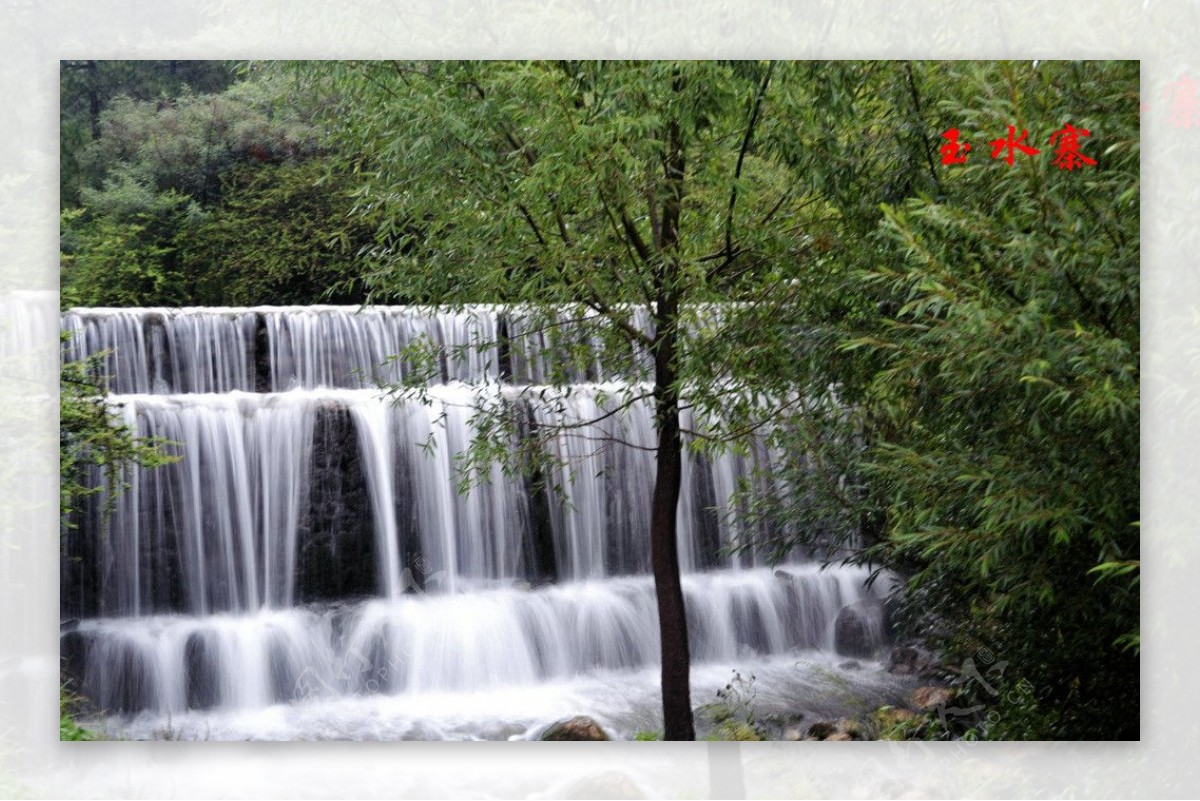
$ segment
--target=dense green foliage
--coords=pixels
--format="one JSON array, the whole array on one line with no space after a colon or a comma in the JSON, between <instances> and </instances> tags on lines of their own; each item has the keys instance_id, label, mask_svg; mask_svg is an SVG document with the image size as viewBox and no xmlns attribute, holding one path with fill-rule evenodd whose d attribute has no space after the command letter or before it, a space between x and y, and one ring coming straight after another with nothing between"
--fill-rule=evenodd
<instances>
[{"instance_id":1,"label":"dense green foliage","mask_svg":"<svg viewBox=\"0 0 1200 801\"><path fill-rule=\"evenodd\" d=\"M868 538L850 558L896 569L907 578L909 611L923 614L915 629L937 635L953 659L965 660L985 648L1005 665L1003 682L965 682L969 697L994 717L986 736L1088 739L1137 737L1139 500L1138 285L1138 69L1134 63L918 65L911 78L921 97L928 150L936 154L937 133L954 126L974 148L966 165L937 165L925 191L894 204L876 190L881 205L869 235L835 253L845 277L829 284L867 303L824 329L841 357L805 367L821 380L838 383L842 436L809 420L781 438L800 437L793 472L833 504L850 531ZM1092 132L1082 146L1098 165L1066 172L1056 166L1050 135L1068 122ZM1042 153L1018 156L1013 166L989 158L987 144L1015 124ZM864 231L867 206L828 193L843 215L843 237ZM805 541L814 529L792 526L783 547ZM770 510L774 515L812 520L815 509ZM933 159L917 158L910 165L914 186ZM810 480L832 472L854 479L839 485ZM871 120L873 99L855 106L854 117ZM1020 680L1031 690L1013 694L997 690ZM813 471L822 458L833 470Z\"/></svg>"},{"instance_id":2,"label":"dense green foliage","mask_svg":"<svg viewBox=\"0 0 1200 801\"><path fill-rule=\"evenodd\" d=\"M229 305L333 303L355 303L361 299L361 263L354 254L372 244L377 221L371 215L350 215L349 180L344 174L328 174L329 166L319 159L296 163L284 163L272 168L252 164L231 170L225 181L225 200L189 232L183 244L185 259L195 290L189 297L216 298Z\"/></svg>"},{"instance_id":3,"label":"dense green foliage","mask_svg":"<svg viewBox=\"0 0 1200 801\"><path fill-rule=\"evenodd\" d=\"M60 63L60 196L65 207L78 205L81 188L100 185L106 170L105 163L92 157L92 143L102 137L104 111L110 103L120 98L154 104L167 103L169 99L192 93L217 93L228 87L236 75L231 62L211 61L120 61L66 60Z\"/></svg>"},{"instance_id":4,"label":"dense green foliage","mask_svg":"<svg viewBox=\"0 0 1200 801\"><path fill-rule=\"evenodd\" d=\"M676 360L677 385L690 388L697 406L710 405L717 382L760 377L765 362L787 356L789 330L776 325L761 329L752 358L728 344L703 303L749 301L764 319L775 306L795 304L809 270L803 256L825 246L807 231L818 227L823 210L793 182L780 136L794 107L807 101L794 93L803 68L784 64L564 63L389 63L301 65L301 74L315 90L342 98L327 121L348 167L359 171L358 205L380 219L376 245L366 255L364 280L372 302L521 303L529 310L526 328L568 340L572 334L557 315L564 304L603 335L601 360L627 364L631 350L651 344L628 325L635 308L652 309L665 263L673 265L670 284L683 316ZM669 183L662 156L673 118L683 144L679 208L667 227ZM740 397L747 417L763 417L760 385L718 402L724 411ZM561 382L597 357L582 346L569 352L577 362L558 364ZM479 453L484 464L511 451L501 419L492 451Z\"/></svg>"},{"instance_id":5,"label":"dense green foliage","mask_svg":"<svg viewBox=\"0 0 1200 801\"><path fill-rule=\"evenodd\" d=\"M85 115L90 69L63 67L64 116L62 140L64 159L62 246L62 301L65 306L245 305L326 299L356 302L354 254L369 243L374 222L352 217L344 176L330 175L315 116L326 102L321 95L289 96L286 84L269 76L248 74L238 81L229 67L189 67L197 85L170 76L173 62L152 62L132 71L106 65L95 69L107 91Z\"/></svg>"},{"instance_id":6,"label":"dense green foliage","mask_svg":"<svg viewBox=\"0 0 1200 801\"><path fill-rule=\"evenodd\" d=\"M1035 736L1073 739L1138 736L1138 659L1125 646L1137 634L1138 594L1128 575L1097 579L1097 567L1139 559L1138 65L1127 63L1103 67L1009 65L1000 69L964 68L951 75L963 94L948 96L942 109L980 144L1012 122L1029 127L1044 153L1010 167L978 160L947 178L944 198L917 198L887 212L879 242L891 258L860 273L866 285L900 306L871 335L849 344L874 350L883 363L867 389L878 434L864 471L887 513L888 539L874 554L916 568L909 583L919 601L962 626L951 642L965 655L985 644L1033 686L1033 710L1000 707L996 735L1025 734L1023 714L1042 715L1050 725ZM1046 140L1067 121L1093 132L1085 147L1099 161L1094 170L1059 171Z\"/></svg>"}]
</instances>

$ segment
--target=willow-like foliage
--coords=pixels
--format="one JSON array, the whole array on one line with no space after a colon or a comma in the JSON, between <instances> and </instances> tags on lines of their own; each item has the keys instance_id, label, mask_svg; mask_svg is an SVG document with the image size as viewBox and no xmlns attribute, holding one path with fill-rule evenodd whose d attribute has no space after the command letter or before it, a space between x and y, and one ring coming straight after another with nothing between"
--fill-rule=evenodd
<instances>
[{"instance_id":1,"label":"willow-like foliage","mask_svg":"<svg viewBox=\"0 0 1200 801\"><path fill-rule=\"evenodd\" d=\"M839 387L843 401L832 426L801 425L780 435L793 443L795 480L809 480L847 538L865 537L844 556L900 570L907 578L909 610L924 615L916 630L935 634L959 661L988 650L1008 667L1001 689L1024 681L1028 692L991 694L997 685L963 681L978 711L964 722L986 736L1081 739L1136 738L1138 730L1139 403L1139 205L1138 66L1127 62L912 64L906 76L929 157L910 161L908 185L925 187L899 202L884 197L897 168L863 164L877 173L874 213L856 194L826 193L841 211L843 291L860 302L850 314L825 326L828 361L811 363L812 378ZM1094 164L1061 170L1052 136L1069 124L1090 133L1078 141ZM972 148L965 164L941 164L942 132L953 127ZM1005 138L1010 125L1041 153L992 158L992 141ZM887 126L899 116L866 100L854 107L864 124ZM815 511L759 500L759 511L794 521ZM781 548L806 542L814 529L793 526Z\"/></svg>"}]
</instances>

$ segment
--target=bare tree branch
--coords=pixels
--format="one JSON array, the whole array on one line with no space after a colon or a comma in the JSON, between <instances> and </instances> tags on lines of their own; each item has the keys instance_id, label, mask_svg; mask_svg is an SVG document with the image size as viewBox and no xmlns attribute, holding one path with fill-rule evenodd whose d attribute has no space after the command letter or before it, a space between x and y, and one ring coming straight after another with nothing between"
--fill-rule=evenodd
<instances>
[{"instance_id":1,"label":"bare tree branch","mask_svg":"<svg viewBox=\"0 0 1200 801\"><path fill-rule=\"evenodd\" d=\"M741 177L745 159L750 146L763 101L769 85L775 66L775 62L771 60L753 101L749 118L742 140L736 164L730 195L726 217L725 234L725 251L727 263L734 258L733 239L733 230L735 209L738 197L738 183Z\"/></svg>"}]
</instances>

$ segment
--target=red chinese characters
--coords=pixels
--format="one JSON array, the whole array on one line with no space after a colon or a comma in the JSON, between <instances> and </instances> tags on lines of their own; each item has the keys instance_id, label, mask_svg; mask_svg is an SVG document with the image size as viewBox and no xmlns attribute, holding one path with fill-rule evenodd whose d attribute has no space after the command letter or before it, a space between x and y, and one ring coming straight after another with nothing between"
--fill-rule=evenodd
<instances>
[{"instance_id":1,"label":"red chinese characters","mask_svg":"<svg viewBox=\"0 0 1200 801\"><path fill-rule=\"evenodd\" d=\"M942 164L956 164L965 163L967 159L966 153L970 151L971 147L968 143L960 145L958 140L960 133L957 128L951 128L942 133L942 137L948 140L947 144L943 145L940 149Z\"/></svg>"},{"instance_id":2,"label":"red chinese characters","mask_svg":"<svg viewBox=\"0 0 1200 801\"><path fill-rule=\"evenodd\" d=\"M1029 132L1023 129L1020 136L1015 138L1015 126L1009 125L1007 137L991 141L992 149L992 158L996 159L1001 150L1007 150L1007 154L1004 159L1010 166L1014 164L1014 153L1018 150L1028 155L1036 155L1041 151L1024 143Z\"/></svg>"},{"instance_id":3,"label":"red chinese characters","mask_svg":"<svg viewBox=\"0 0 1200 801\"><path fill-rule=\"evenodd\" d=\"M1075 127L1069 123L1050 136L1050 143L1053 147L1057 141L1054 164L1061 170L1072 170L1077 166L1081 167L1085 165L1096 166L1097 162L1081 153L1079 141L1080 137L1087 137L1091 135L1089 130Z\"/></svg>"},{"instance_id":4,"label":"red chinese characters","mask_svg":"<svg viewBox=\"0 0 1200 801\"><path fill-rule=\"evenodd\" d=\"M1054 165L1061 170L1072 170L1077 167L1096 166L1098 162L1082 153L1080 139L1091 136L1091 131L1068 123L1050 136L1049 143L1054 149ZM1009 125L1007 135L988 142L992 147L991 156L993 160L1000 159L1013 166L1018 152L1028 156L1039 155L1042 151L1028 143L1028 130L1022 129L1018 137L1015 125ZM947 141L939 149L942 165L965 164L972 145L960 141L961 132L956 128L949 128L940 135Z\"/></svg>"}]
</instances>

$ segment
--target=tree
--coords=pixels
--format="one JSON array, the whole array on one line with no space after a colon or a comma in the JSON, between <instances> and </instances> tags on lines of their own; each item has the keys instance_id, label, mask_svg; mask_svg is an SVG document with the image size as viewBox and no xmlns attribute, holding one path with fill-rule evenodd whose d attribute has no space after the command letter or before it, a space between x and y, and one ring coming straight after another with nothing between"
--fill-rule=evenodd
<instances>
[{"instance_id":1,"label":"tree","mask_svg":"<svg viewBox=\"0 0 1200 801\"><path fill-rule=\"evenodd\" d=\"M352 215L348 175L326 175L329 166L321 159L315 158L296 163L242 165L227 172L221 202L199 223L188 228L178 240L192 301L215 305L302 304L317 302L348 303L359 302L357 252L371 245L377 221L369 216Z\"/></svg>"},{"instance_id":2,"label":"tree","mask_svg":"<svg viewBox=\"0 0 1200 801\"><path fill-rule=\"evenodd\" d=\"M216 93L226 88L234 78L233 63L218 61L121 61L65 60L60 63L60 195L65 208L78 204L80 188L98 185L108 165L91 158L81 159L90 144L102 136L102 114L116 97L124 97L139 101L168 105L172 99L191 93Z\"/></svg>"},{"instance_id":3,"label":"tree","mask_svg":"<svg viewBox=\"0 0 1200 801\"><path fill-rule=\"evenodd\" d=\"M662 690L666 739L693 739L687 630L676 543L676 515L685 432L711 447L743 446L765 420L780 413L753 375L764 364L727 347L724 318L711 304L749 303L765 321L770 307L801 300L791 282L800 277L821 207L793 180L777 140L759 133L785 128L791 107L802 102L802 68L771 63L522 63L384 63L301 65L300 75L337 93L342 103L329 120L341 151L360 177L359 207L385 216L366 281L372 301L400 298L454 306L477 302L519 304L521 327L503 346L536 354L550 338L569 339L585 326L587 346L557 351L564 360L547 380L558 385L593 362L622 365L635 380L606 407L604 418L649 397L654 405L656 471L649 533L662 647ZM545 456L544 438L593 420L530 428L510 404L481 402L477 417L482 432L471 454L477 467L496 458ZM755 332L756 354L778 360L795 330L771 326ZM710 427L683 432L680 413L686 408L710 413ZM528 446L513 450L514 433L520 429Z\"/></svg>"},{"instance_id":4,"label":"tree","mask_svg":"<svg viewBox=\"0 0 1200 801\"><path fill-rule=\"evenodd\" d=\"M874 414L888 425L866 464L870 480L885 488L890 537L880 553L916 566L911 583L926 603L967 624L957 647L964 652L983 641L1018 667L1036 691L1022 708L1002 709L998 736L1031 736L1023 726L1037 720L1035 736L1072 739L1137 738L1137 656L1126 644L1137 641L1138 601L1135 572L1112 576L1112 565L1135 567L1139 557L1138 70L1134 62L971 65L949 73L957 90L944 103L982 145L1016 122L1043 151L1013 167L981 159L955 175L943 199L915 199L888 211L879 240L894 259L860 274L899 305L877 331L853 343L875 351L884 363L869 389ZM1083 150L1097 165L1067 172L1055 163L1052 139L1067 123L1091 131ZM1113 577L1097 582L1097 569Z\"/></svg>"},{"instance_id":5,"label":"tree","mask_svg":"<svg viewBox=\"0 0 1200 801\"><path fill-rule=\"evenodd\" d=\"M359 221L357 229L346 219L349 205L336 176L320 186L322 146L312 118L325 101L324 96L287 97L287 87L272 75L256 71L231 84L232 70L222 62L177 63L67 62L63 74L63 127L64 183L62 195L62 298L65 305L158 305L254 303L276 300L285 289L296 302L316 302L332 284L347 283L348 252L355 252L369 221ZM311 276L308 281L296 281L295 271ZM82 106L92 109L85 125Z\"/></svg>"},{"instance_id":6,"label":"tree","mask_svg":"<svg viewBox=\"0 0 1200 801\"><path fill-rule=\"evenodd\" d=\"M133 182L110 185L101 203L91 212L78 208L65 210L61 216L61 300L64 306L81 305L111 306L182 305L192 293L179 257L177 242L182 230L199 216L199 210L187 197L173 191L157 194Z\"/></svg>"},{"instance_id":7,"label":"tree","mask_svg":"<svg viewBox=\"0 0 1200 801\"><path fill-rule=\"evenodd\" d=\"M778 429L796 459L788 471L798 484L811 474L814 458L849 480L837 485L827 505L843 514L841 532L867 546L838 553L897 570L907 578L909 611L936 627L952 658L967 659L984 646L1007 664L1010 688L1023 678L1033 691L992 697L978 686L967 688L1000 722L974 721L984 736L1083 739L1137 737L1138 613L1138 69L1132 62L899 64L902 91L910 79L922 150L888 168L872 159L855 162L880 190L825 193L840 214L839 246L831 250L846 296L858 300L850 313L824 323L825 358L803 366L811 382L837 385L841 402L837 424ZM1089 131L1081 150L1098 164L1068 171L1056 164L1053 137L1068 124ZM899 130L902 117L867 94L855 101L852 115L866 127ZM941 166L937 159L940 132L952 126L974 145L966 164ZM1041 153L993 160L987 144L1015 125ZM778 548L807 544L813 528L791 525ZM763 512L790 518L808 510L765 508ZM898 198L885 196L888 185L908 186Z\"/></svg>"}]
</instances>

